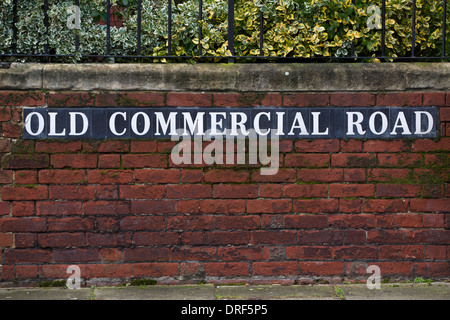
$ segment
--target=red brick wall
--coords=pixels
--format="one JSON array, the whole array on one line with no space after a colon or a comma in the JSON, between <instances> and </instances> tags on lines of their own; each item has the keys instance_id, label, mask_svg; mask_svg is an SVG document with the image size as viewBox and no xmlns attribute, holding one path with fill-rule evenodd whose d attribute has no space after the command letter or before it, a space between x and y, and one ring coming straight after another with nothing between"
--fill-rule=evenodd
<instances>
[{"instance_id":1,"label":"red brick wall","mask_svg":"<svg viewBox=\"0 0 450 320\"><path fill-rule=\"evenodd\" d=\"M66 267L73 264L80 266L84 281L125 281L130 278L151 278L163 283L202 281L225 283L242 281L295 283L312 282L322 279L334 281L367 279L366 266L374 264L380 266L382 278L411 279L418 276L436 279L448 279L450 275L450 214L449 158L450 140L450 93L436 92L346 93L237 93L123 92L119 93L65 92L0 92L1 152L0 253L0 284L14 281L36 283L45 279L67 279ZM45 141L22 140L22 106L65 106L198 106L202 107L245 106L282 106L297 107L332 106L436 106L440 108L440 137L435 140L282 140L280 146L280 171L274 176L261 176L258 166L205 165L173 165L169 153L175 143L167 140Z\"/></svg>"}]
</instances>

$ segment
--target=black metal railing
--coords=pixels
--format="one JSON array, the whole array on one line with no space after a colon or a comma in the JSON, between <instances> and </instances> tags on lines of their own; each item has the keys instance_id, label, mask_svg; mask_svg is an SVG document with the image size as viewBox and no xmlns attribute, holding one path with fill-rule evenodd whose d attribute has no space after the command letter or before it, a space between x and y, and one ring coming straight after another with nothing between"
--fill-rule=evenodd
<instances>
[{"instance_id":1,"label":"black metal railing","mask_svg":"<svg viewBox=\"0 0 450 320\"><path fill-rule=\"evenodd\" d=\"M94 58L155 59L216 59L221 58L231 62L236 61L236 59L277 60L287 61L292 60L305 60L324 59L353 61L378 58L382 61L405 60L439 60L448 61L449 57L446 52L447 40L446 30L447 16L447 0L442 0L442 50L441 55L429 56L416 56L416 11L417 7L416 0L412 0L411 43L411 50L408 56L386 56L386 0L381 0L381 47L380 54L373 56L355 56L355 48L352 42L349 56L328 56L324 57L316 56L312 58L300 58L292 56L264 56L263 52L264 42L264 15L261 9L259 16L259 55L235 55L235 0L228 0L228 26L227 35L229 56L217 56L205 55L202 47L203 29L200 22L203 18L203 0L198 0L199 5L198 18L199 23L198 32L198 56L187 55L181 56L173 54L173 41L172 19L173 13L172 0L167 0L167 16L168 20L167 33L167 55L148 55L142 54L142 11L143 7L142 0L137 0L137 21L136 54L111 54L111 0L105 0L106 12L106 27L105 54L81 54L81 58ZM45 39L43 53L24 53L18 52L18 31L16 25L18 21L18 0L13 0L12 38L11 53L0 53L0 59L15 57L29 57L49 59L58 58L75 57L80 48L80 37L77 32L74 39L75 53L71 54L61 54L51 53L49 47L49 30L50 26L48 13L49 7L49 0L44 0L43 11L44 15ZM80 6L80 1L76 0L75 5Z\"/></svg>"}]
</instances>

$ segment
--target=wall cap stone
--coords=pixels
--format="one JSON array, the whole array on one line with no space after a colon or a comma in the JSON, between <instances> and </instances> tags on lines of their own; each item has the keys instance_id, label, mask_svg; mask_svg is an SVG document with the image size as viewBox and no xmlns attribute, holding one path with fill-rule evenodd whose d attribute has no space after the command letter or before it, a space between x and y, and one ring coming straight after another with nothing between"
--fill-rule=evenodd
<instances>
[{"instance_id":1,"label":"wall cap stone","mask_svg":"<svg viewBox=\"0 0 450 320\"><path fill-rule=\"evenodd\" d=\"M9 69L0 69L0 90L38 90L61 91L197 91L274 92L326 92L335 91L339 92L372 91L408 91L421 90L448 91L450 87L450 63L441 62L435 63L299 63L281 64L277 63L249 64L242 63L230 64L203 63L191 64L182 63L164 64L151 63L147 64L96 64L92 63L80 64L58 64L12 63Z\"/></svg>"}]
</instances>

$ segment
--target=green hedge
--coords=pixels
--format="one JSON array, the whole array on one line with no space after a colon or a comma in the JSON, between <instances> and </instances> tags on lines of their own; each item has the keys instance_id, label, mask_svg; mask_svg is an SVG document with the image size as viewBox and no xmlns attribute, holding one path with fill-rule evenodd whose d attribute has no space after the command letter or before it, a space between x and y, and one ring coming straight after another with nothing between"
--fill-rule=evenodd
<instances>
[{"instance_id":1,"label":"green hedge","mask_svg":"<svg viewBox=\"0 0 450 320\"><path fill-rule=\"evenodd\" d=\"M259 47L260 32L259 11L264 11L264 56L298 57L303 58L350 56L352 43L356 56L370 56L381 55L381 30L368 28L367 22L372 14L368 9L370 5L375 4L381 7L381 1L357 0L355 4L348 0L236 0L235 17L235 56L255 56L260 54ZM227 0L204 0L202 21L198 22L198 0L180 0L173 3L172 33L172 54L178 56L198 56L199 39L198 35L199 23L203 27L202 52L203 56L229 56L227 37ZM75 31L80 35L80 49L75 57L67 61L75 61L88 54L101 55L106 54L106 26L99 24L99 20L106 17L105 0L81 1L81 27L79 31L67 29L67 20L70 14L66 9L75 2L71 0L49 1L49 20L50 26L48 39L50 54L75 54ZM416 56L440 56L442 52L442 20L443 12L442 1L417 0L416 21ZM386 0L386 56L398 57L411 55L411 42L412 0ZM19 53L43 53L46 40L44 24L43 0L18 1L18 38L17 49ZM167 0L143 0L142 23L142 55L167 56ZM137 39L137 0L111 0L112 4L120 9L114 14L123 21L123 27L111 27L111 55L135 55ZM12 53L13 36L12 25L12 0L3 0L0 9L0 53ZM24 58L2 58L2 60L24 60ZM447 39L449 39L450 23L447 21ZM446 41L446 51L450 52L450 41ZM447 17L450 17L450 4L447 8Z\"/></svg>"}]
</instances>

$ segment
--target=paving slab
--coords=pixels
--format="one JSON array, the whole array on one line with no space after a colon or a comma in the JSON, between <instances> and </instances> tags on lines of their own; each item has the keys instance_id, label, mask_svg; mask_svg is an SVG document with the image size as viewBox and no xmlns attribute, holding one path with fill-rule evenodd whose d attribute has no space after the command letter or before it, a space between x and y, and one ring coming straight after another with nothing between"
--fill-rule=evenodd
<instances>
[{"instance_id":1,"label":"paving slab","mask_svg":"<svg viewBox=\"0 0 450 320\"><path fill-rule=\"evenodd\" d=\"M334 294L334 290L332 286L326 285L295 285L291 286L275 285L270 285L248 286L242 285L244 286L218 286L216 289L216 297L219 299L235 299L254 300L258 299L269 300L326 300L339 299Z\"/></svg>"},{"instance_id":2,"label":"paving slab","mask_svg":"<svg viewBox=\"0 0 450 320\"><path fill-rule=\"evenodd\" d=\"M173 285L171 286L159 285L153 286L139 286L117 287L104 287L96 288L94 294L94 299L97 300L215 300L215 289L213 285Z\"/></svg>"},{"instance_id":3,"label":"paving slab","mask_svg":"<svg viewBox=\"0 0 450 320\"><path fill-rule=\"evenodd\" d=\"M71 290L63 288L15 288L1 289L0 287L0 300L90 300L91 296L92 290L91 288L83 288L75 290Z\"/></svg>"}]
</instances>

